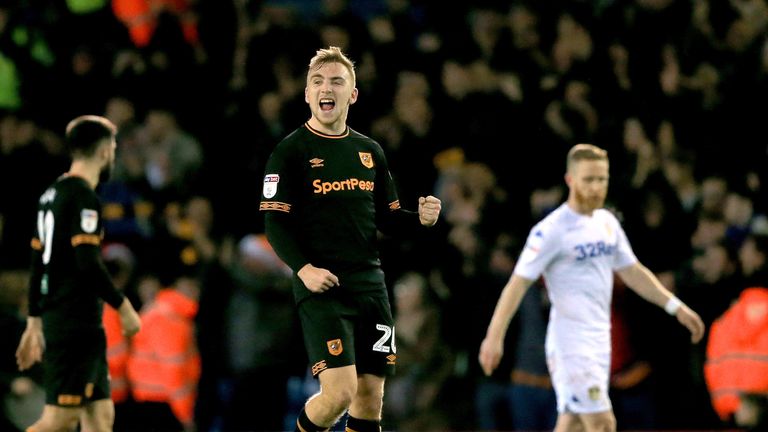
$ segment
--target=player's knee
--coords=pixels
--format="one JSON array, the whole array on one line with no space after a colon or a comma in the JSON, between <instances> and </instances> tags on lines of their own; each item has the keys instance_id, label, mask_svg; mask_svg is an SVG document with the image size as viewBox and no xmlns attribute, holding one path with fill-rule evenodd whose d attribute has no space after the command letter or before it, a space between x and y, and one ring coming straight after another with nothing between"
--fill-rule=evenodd
<instances>
[{"instance_id":1,"label":"player's knee","mask_svg":"<svg viewBox=\"0 0 768 432\"><path fill-rule=\"evenodd\" d=\"M345 410L350 406L357 391L357 386L356 382L345 382L332 387L324 388L322 392L334 406L341 410Z\"/></svg>"}]
</instances>

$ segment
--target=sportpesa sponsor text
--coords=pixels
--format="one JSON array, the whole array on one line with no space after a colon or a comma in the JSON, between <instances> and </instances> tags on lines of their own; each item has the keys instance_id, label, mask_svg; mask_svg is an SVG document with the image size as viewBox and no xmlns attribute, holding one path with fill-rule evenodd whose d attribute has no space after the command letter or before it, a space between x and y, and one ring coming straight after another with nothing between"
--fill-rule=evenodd
<instances>
[{"instance_id":1,"label":"sportpesa sponsor text","mask_svg":"<svg viewBox=\"0 0 768 432\"><path fill-rule=\"evenodd\" d=\"M314 188L313 192L316 194L322 194L324 195L332 191L351 191L358 188L364 191L374 191L374 182L372 181L362 180L354 178L349 178L342 181L324 182L319 179L314 180L312 184Z\"/></svg>"}]
</instances>

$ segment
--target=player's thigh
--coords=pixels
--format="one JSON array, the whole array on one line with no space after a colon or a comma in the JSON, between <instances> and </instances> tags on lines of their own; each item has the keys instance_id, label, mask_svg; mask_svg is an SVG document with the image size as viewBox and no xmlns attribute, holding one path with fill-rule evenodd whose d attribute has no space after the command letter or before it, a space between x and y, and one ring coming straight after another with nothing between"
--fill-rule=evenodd
<instances>
[{"instance_id":1,"label":"player's thigh","mask_svg":"<svg viewBox=\"0 0 768 432\"><path fill-rule=\"evenodd\" d=\"M110 399L100 399L87 404L81 413L80 419L81 423L81 432L111 432L114 421L115 413L113 401Z\"/></svg>"},{"instance_id":2,"label":"player's thigh","mask_svg":"<svg viewBox=\"0 0 768 432\"><path fill-rule=\"evenodd\" d=\"M397 357L396 353L397 349L395 341L395 328L388 297L384 294L367 295L361 294L356 297L356 307L359 311L359 315L355 325L355 336L356 340L355 351L357 359L357 368L359 375L368 374L381 377L394 375Z\"/></svg>"},{"instance_id":3,"label":"player's thigh","mask_svg":"<svg viewBox=\"0 0 768 432\"><path fill-rule=\"evenodd\" d=\"M579 415L581 422L584 426L585 432L614 432L616 429L616 421L612 410L608 411L596 413L584 414Z\"/></svg>"},{"instance_id":4,"label":"player's thigh","mask_svg":"<svg viewBox=\"0 0 768 432\"><path fill-rule=\"evenodd\" d=\"M358 381L356 369L354 365L326 369L318 374L322 393L326 396L330 397L335 400L342 402L347 405L351 402L357 392L358 386Z\"/></svg>"},{"instance_id":5,"label":"player's thigh","mask_svg":"<svg viewBox=\"0 0 768 432\"><path fill-rule=\"evenodd\" d=\"M323 293L313 295L301 301L298 306L298 311L303 333L304 341L312 371L313 376L316 377L325 370L334 369L355 365L356 360L354 347L355 343L354 323L355 311L344 300L341 296Z\"/></svg>"},{"instance_id":6,"label":"player's thigh","mask_svg":"<svg viewBox=\"0 0 768 432\"><path fill-rule=\"evenodd\" d=\"M83 408L79 407L62 407L50 404L46 404L43 409L43 412L39 421L35 424L37 429L38 428L44 431L50 430L52 431L63 430L74 430L78 423Z\"/></svg>"},{"instance_id":7,"label":"player's thigh","mask_svg":"<svg viewBox=\"0 0 768 432\"><path fill-rule=\"evenodd\" d=\"M584 432L584 428L578 415L571 413L560 413L557 418L555 427L554 432Z\"/></svg>"}]
</instances>

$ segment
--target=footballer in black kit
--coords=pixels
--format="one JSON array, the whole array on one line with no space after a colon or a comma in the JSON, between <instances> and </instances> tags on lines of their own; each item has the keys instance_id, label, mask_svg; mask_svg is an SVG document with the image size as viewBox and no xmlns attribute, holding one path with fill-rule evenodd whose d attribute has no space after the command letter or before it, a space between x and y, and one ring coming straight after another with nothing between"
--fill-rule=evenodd
<instances>
[{"instance_id":1,"label":"footballer in black kit","mask_svg":"<svg viewBox=\"0 0 768 432\"><path fill-rule=\"evenodd\" d=\"M114 409L110 396L105 335L102 322L104 300L118 310L124 335L131 336L140 330L140 319L130 302L115 288L101 258L102 225L100 215L101 205L95 189L99 182L107 178L114 164L116 127L108 120L97 116L81 116L71 121L66 130L66 143L72 159L69 172L59 177L39 198L36 225L31 243L32 253L27 325L16 352L17 363L21 371L42 360L46 403L41 418L30 427L30 431L73 430L79 422L84 430L104 431L111 430L114 419Z\"/></svg>"},{"instance_id":2,"label":"footballer in black kit","mask_svg":"<svg viewBox=\"0 0 768 432\"><path fill-rule=\"evenodd\" d=\"M30 315L42 317L46 348L46 360L44 367L47 391L47 403L66 406L83 404L87 400L109 398L109 386L107 381L106 344L102 323L102 299L117 309L123 301L123 295L115 289L108 274L99 257L102 232L99 198L82 177L64 175L41 196L38 207L36 236L32 239L32 246L35 251L32 288L30 292Z\"/></svg>"},{"instance_id":3,"label":"footballer in black kit","mask_svg":"<svg viewBox=\"0 0 768 432\"><path fill-rule=\"evenodd\" d=\"M381 147L373 140L349 128L342 135L328 135L314 130L307 123L278 143L267 165L260 210L268 212L266 216L270 240L285 262L296 271L306 263L330 269L339 277L339 286L322 294L312 294L298 277L294 277L294 295L297 303L314 376L327 368L355 364L359 372L380 375L392 375L396 361L393 321L376 245L377 227L386 232L388 227L400 225L405 229L419 226L418 214L400 208L396 190ZM298 249L280 241L288 236L298 239Z\"/></svg>"}]
</instances>

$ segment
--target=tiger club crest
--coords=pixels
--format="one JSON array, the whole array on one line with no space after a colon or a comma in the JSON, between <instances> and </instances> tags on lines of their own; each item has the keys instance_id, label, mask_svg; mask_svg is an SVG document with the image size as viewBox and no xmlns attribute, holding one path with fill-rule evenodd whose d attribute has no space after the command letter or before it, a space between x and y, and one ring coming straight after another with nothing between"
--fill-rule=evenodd
<instances>
[{"instance_id":1,"label":"tiger club crest","mask_svg":"<svg viewBox=\"0 0 768 432\"><path fill-rule=\"evenodd\" d=\"M367 152L358 152L359 155L361 163L367 168L371 169L374 165L371 153Z\"/></svg>"},{"instance_id":2,"label":"tiger club crest","mask_svg":"<svg viewBox=\"0 0 768 432\"><path fill-rule=\"evenodd\" d=\"M327 341L327 346L330 354L336 356L340 355L343 351L343 348L341 339L333 339L335 340L331 340Z\"/></svg>"}]
</instances>

